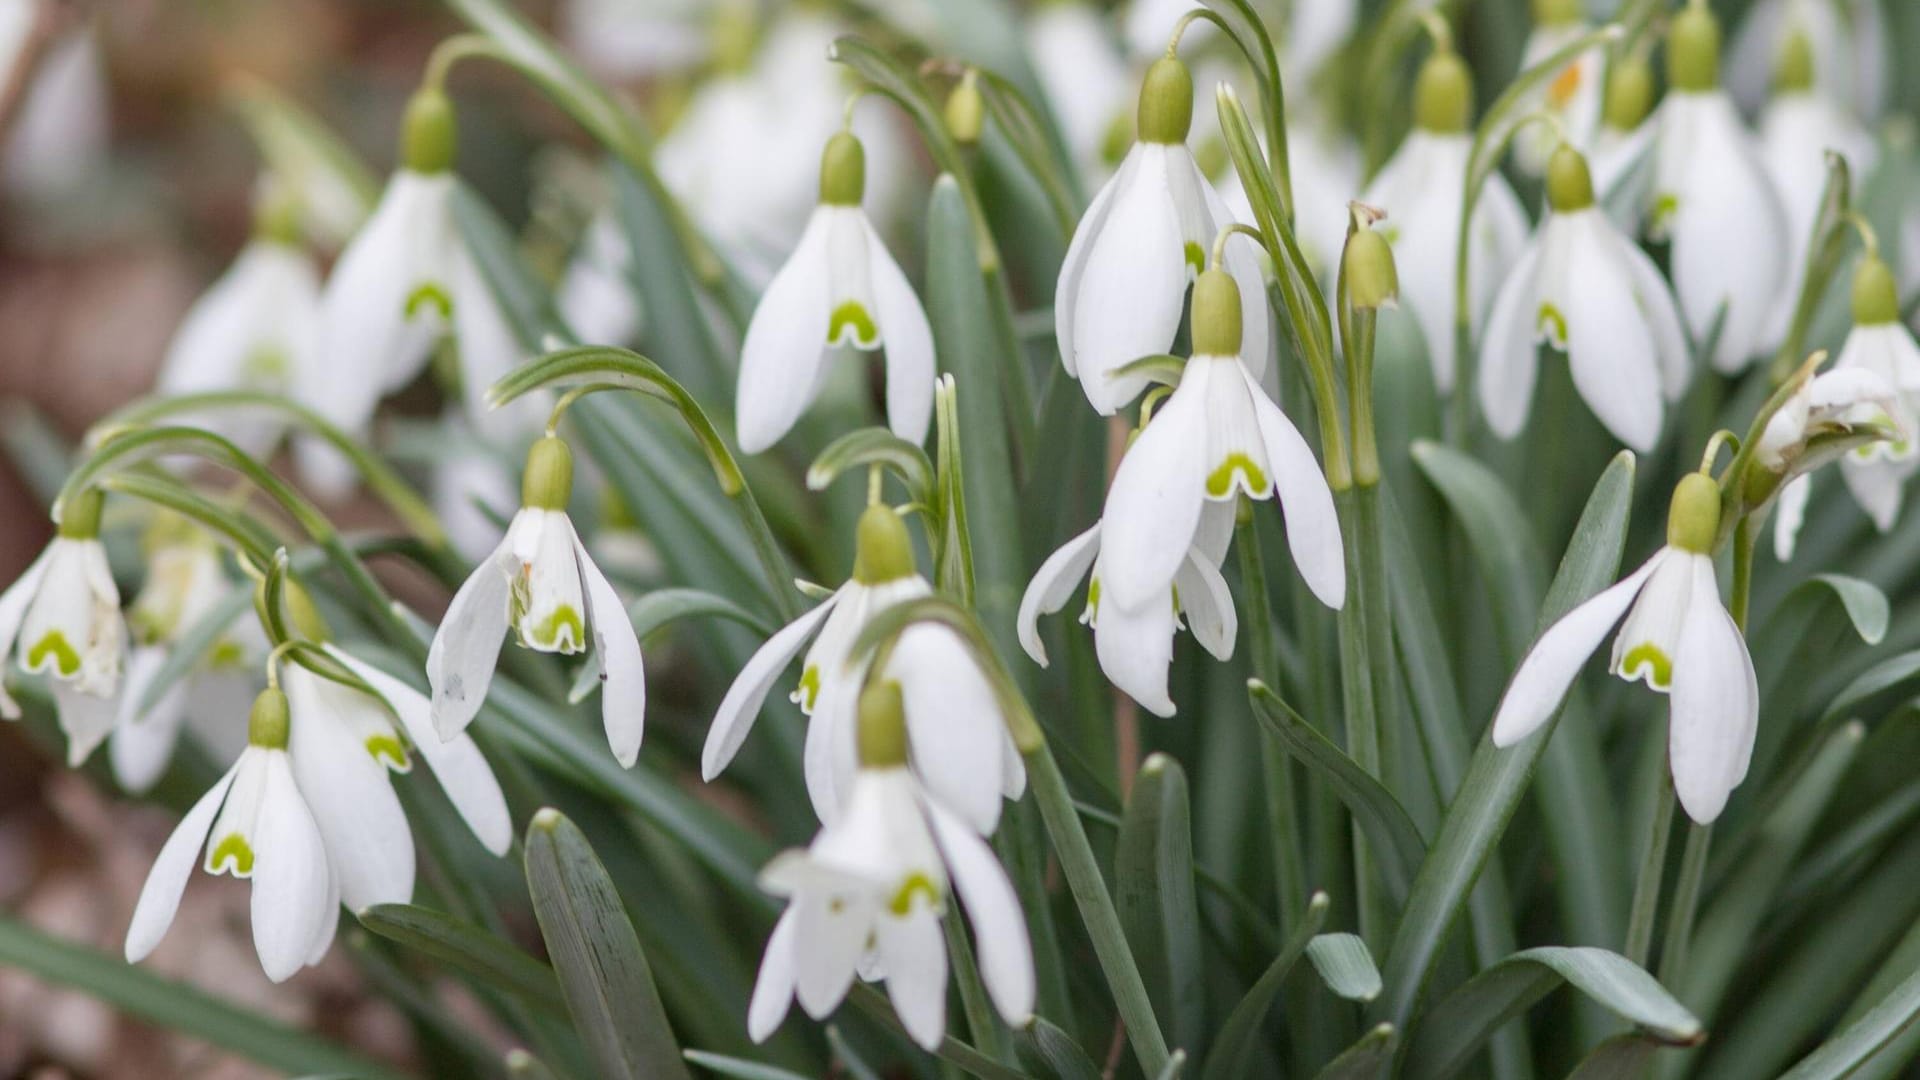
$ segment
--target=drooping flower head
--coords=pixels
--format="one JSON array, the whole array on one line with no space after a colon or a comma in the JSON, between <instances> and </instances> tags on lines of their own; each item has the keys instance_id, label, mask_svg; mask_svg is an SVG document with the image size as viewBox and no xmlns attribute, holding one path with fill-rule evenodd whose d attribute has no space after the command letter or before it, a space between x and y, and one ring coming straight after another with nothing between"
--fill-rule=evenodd
<instances>
[{"instance_id":1,"label":"drooping flower head","mask_svg":"<svg viewBox=\"0 0 1920 1080\"><path fill-rule=\"evenodd\" d=\"M1598 45L1582 51L1529 95L1522 112L1529 106L1556 120L1558 138L1551 127L1531 124L1514 133L1516 161L1530 174L1544 174L1558 143L1563 140L1582 151L1589 147L1601 120L1606 47ZM1589 29L1582 12L1580 0L1532 0L1534 24L1522 52L1520 70L1528 70L1569 46Z\"/></svg>"},{"instance_id":2,"label":"drooping flower head","mask_svg":"<svg viewBox=\"0 0 1920 1080\"><path fill-rule=\"evenodd\" d=\"M888 422L895 434L914 444L924 441L932 413L934 352L931 329L919 299L860 206L866 183L865 153L861 141L846 130L828 140L821 162L820 199L794 252L768 286L752 316L742 346L737 399L737 435L743 452L758 453L782 439L819 394L830 353L837 348L885 352Z\"/></svg>"}]
</instances>

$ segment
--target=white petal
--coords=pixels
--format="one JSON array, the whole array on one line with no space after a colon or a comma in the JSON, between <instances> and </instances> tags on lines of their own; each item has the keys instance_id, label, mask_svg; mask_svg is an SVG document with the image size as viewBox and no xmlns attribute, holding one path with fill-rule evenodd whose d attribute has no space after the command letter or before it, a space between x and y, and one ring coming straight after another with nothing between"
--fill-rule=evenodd
<instances>
[{"instance_id":1,"label":"white petal","mask_svg":"<svg viewBox=\"0 0 1920 1080\"><path fill-rule=\"evenodd\" d=\"M1652 451L1663 421L1663 397L1654 336L1637 303L1630 278L1612 256L1612 247L1596 230L1609 227L1598 210L1591 210L1572 232L1569 269L1572 286L1563 299L1568 333L1567 351L1574 385L1604 426L1627 446L1642 454Z\"/></svg>"},{"instance_id":2,"label":"white petal","mask_svg":"<svg viewBox=\"0 0 1920 1080\"><path fill-rule=\"evenodd\" d=\"M1103 599L1132 609L1164 601L1167 588L1195 535L1204 499L1203 460L1209 418L1205 410L1208 377L1215 363L1189 363L1179 388L1165 401L1123 457L1110 486L1102 519Z\"/></svg>"},{"instance_id":3,"label":"white petal","mask_svg":"<svg viewBox=\"0 0 1920 1080\"><path fill-rule=\"evenodd\" d=\"M1746 775L1757 731L1758 697L1755 673L1743 638L1721 603L1711 561L1702 557L1696 564L1693 595L1676 659L1672 694L1669 751L1675 787L1681 805L1696 823L1709 824L1720 814L1730 794Z\"/></svg>"},{"instance_id":4,"label":"white petal","mask_svg":"<svg viewBox=\"0 0 1920 1080\"><path fill-rule=\"evenodd\" d=\"M0 668L11 653L27 611L37 594L46 570L51 547L41 552L23 573L0 596ZM5 692L4 679L0 679L0 717L11 720L19 718L20 712L17 703Z\"/></svg>"},{"instance_id":5,"label":"white petal","mask_svg":"<svg viewBox=\"0 0 1920 1080\"><path fill-rule=\"evenodd\" d=\"M493 384L520 364L525 353L494 292L464 244L454 244L447 276L453 304L453 323L460 365L462 391L470 421L484 434L496 438L537 431L547 412L547 394L527 394L500 408L490 407L486 394Z\"/></svg>"},{"instance_id":6,"label":"white petal","mask_svg":"<svg viewBox=\"0 0 1920 1080\"><path fill-rule=\"evenodd\" d=\"M588 618L603 683L602 696L603 726L614 755L624 768L634 765L644 735L645 673L638 639L621 598L576 538L575 546L589 604Z\"/></svg>"},{"instance_id":7,"label":"white petal","mask_svg":"<svg viewBox=\"0 0 1920 1080\"><path fill-rule=\"evenodd\" d=\"M1502 699L1491 729L1494 746L1508 748L1534 732L1557 710L1576 676L1611 628L1618 623L1648 577L1663 559L1658 553L1634 573L1574 608L1541 635L1521 664Z\"/></svg>"},{"instance_id":8,"label":"white petal","mask_svg":"<svg viewBox=\"0 0 1920 1080\"><path fill-rule=\"evenodd\" d=\"M957 892L972 924L982 978L999 1013L1011 1026L1024 1027L1033 1013L1036 991L1033 957L1024 914L1010 881L987 844L940 806L928 805L928 817Z\"/></svg>"},{"instance_id":9,"label":"white petal","mask_svg":"<svg viewBox=\"0 0 1920 1080\"><path fill-rule=\"evenodd\" d=\"M485 701L509 621L509 579L501 564L513 559L504 539L493 554L482 561L454 595L432 641L425 668L432 694L433 725L440 739L448 739L465 730Z\"/></svg>"},{"instance_id":10,"label":"white petal","mask_svg":"<svg viewBox=\"0 0 1920 1080\"><path fill-rule=\"evenodd\" d=\"M429 701L410 685L328 643L326 651L361 678L384 700L399 720L403 731L424 759L459 814L487 850L496 855L504 855L510 847L513 831L508 808L497 778L473 739L465 733L443 740L434 729Z\"/></svg>"},{"instance_id":11,"label":"white petal","mask_svg":"<svg viewBox=\"0 0 1920 1080\"><path fill-rule=\"evenodd\" d=\"M810 1017L822 1019L840 1004L852 982L858 961L867 948L873 922L871 906L850 897L820 895L808 890L794 896L790 911L796 922L794 952L797 998Z\"/></svg>"},{"instance_id":12,"label":"white petal","mask_svg":"<svg viewBox=\"0 0 1920 1080\"><path fill-rule=\"evenodd\" d=\"M91 754L112 732L118 712L117 699L102 697L76 688L73 682L61 679L51 679L48 684L55 702L59 723L68 740L68 767L76 768L83 764Z\"/></svg>"},{"instance_id":13,"label":"white petal","mask_svg":"<svg viewBox=\"0 0 1920 1080\"><path fill-rule=\"evenodd\" d=\"M1287 528L1287 540L1296 566L1312 592L1328 607L1339 610L1346 599L1346 576L1340 527L1329 486L1310 447L1290 421L1243 371L1241 376L1247 379L1275 488Z\"/></svg>"},{"instance_id":14,"label":"white petal","mask_svg":"<svg viewBox=\"0 0 1920 1080\"><path fill-rule=\"evenodd\" d=\"M1177 211L1169 192L1169 149L1145 143L1135 148L1138 162L1125 187L1116 191L1105 225L1093 240L1071 304L1073 365L1093 406L1104 415L1110 415L1133 399L1146 385L1142 377L1111 378L1112 372L1132 361L1170 348L1184 307L1188 265Z\"/></svg>"},{"instance_id":15,"label":"white petal","mask_svg":"<svg viewBox=\"0 0 1920 1080\"><path fill-rule=\"evenodd\" d=\"M151 788L168 766L182 723L186 700L187 680L178 678L147 714L135 715L139 702L145 697L154 677L167 660L168 650L163 646L136 646L129 654L113 732L109 745L109 758L117 782L130 794L142 794Z\"/></svg>"},{"instance_id":16,"label":"white petal","mask_svg":"<svg viewBox=\"0 0 1920 1080\"><path fill-rule=\"evenodd\" d=\"M1172 717L1177 710L1167 690L1176 620L1171 589L1161 594L1159 601L1131 610L1103 598L1093 616L1095 654L1103 673L1114 685L1156 716Z\"/></svg>"},{"instance_id":17,"label":"white petal","mask_svg":"<svg viewBox=\"0 0 1920 1080\"><path fill-rule=\"evenodd\" d=\"M795 991L794 941L796 921L791 907L778 920L767 942L749 1005L747 1021L750 1038L757 1044L765 1041L780 1025L789 1010Z\"/></svg>"},{"instance_id":18,"label":"white petal","mask_svg":"<svg viewBox=\"0 0 1920 1080\"><path fill-rule=\"evenodd\" d=\"M759 453L780 440L811 402L817 374L825 360L829 317L829 279L827 263L828 217L818 210L811 217L795 251L767 287L753 313L742 346L736 406L737 437L743 453Z\"/></svg>"},{"instance_id":19,"label":"white petal","mask_svg":"<svg viewBox=\"0 0 1920 1080\"><path fill-rule=\"evenodd\" d=\"M952 630L935 623L911 624L898 639L884 674L900 683L912 763L923 784L937 798L956 811L984 835L991 834L1000 819L1003 720L996 693L965 644Z\"/></svg>"},{"instance_id":20,"label":"white petal","mask_svg":"<svg viewBox=\"0 0 1920 1080\"><path fill-rule=\"evenodd\" d=\"M1232 658L1237 632L1237 614L1230 591L1224 578L1216 567L1197 551L1192 550L1175 580L1179 603L1190 631L1196 640L1215 658L1224 662Z\"/></svg>"},{"instance_id":21,"label":"white petal","mask_svg":"<svg viewBox=\"0 0 1920 1080\"><path fill-rule=\"evenodd\" d=\"M1807 504L1811 494L1811 474L1803 474L1788 482L1776 497L1774 529L1774 548L1776 559L1783 564L1791 560L1797 545L1797 537L1804 521Z\"/></svg>"},{"instance_id":22,"label":"white petal","mask_svg":"<svg viewBox=\"0 0 1920 1080\"><path fill-rule=\"evenodd\" d=\"M1057 277L1054 315L1057 343L1067 375L1076 375L1075 352L1073 337L1074 307L1078 297L1081 278L1096 241L1104 229L1117 191L1131 184L1131 176L1137 170L1138 148L1136 144L1113 176L1101 187L1076 227Z\"/></svg>"},{"instance_id":23,"label":"white petal","mask_svg":"<svg viewBox=\"0 0 1920 1080\"><path fill-rule=\"evenodd\" d=\"M357 913L377 904L411 902L417 868L413 838L405 813L392 786L386 766L361 743L348 713L372 711L385 724L384 705L356 690L327 681L307 671L288 666L281 681L291 704L289 749L293 770L308 807L326 839L345 904Z\"/></svg>"},{"instance_id":24,"label":"white petal","mask_svg":"<svg viewBox=\"0 0 1920 1080\"><path fill-rule=\"evenodd\" d=\"M1669 401L1678 400L1692 378L1692 358L1680 312L1671 288L1652 259L1627 236L1614 229L1609 231L1616 256L1624 261L1630 273L1637 302L1653 334L1663 393Z\"/></svg>"},{"instance_id":25,"label":"white petal","mask_svg":"<svg viewBox=\"0 0 1920 1080\"><path fill-rule=\"evenodd\" d=\"M923 898L917 898L910 913L903 917L882 916L876 923L876 944L885 970L888 993L905 1030L916 1043L930 1052L939 1046L945 1032L947 976L947 954L938 916Z\"/></svg>"},{"instance_id":26,"label":"white petal","mask_svg":"<svg viewBox=\"0 0 1920 1080\"><path fill-rule=\"evenodd\" d=\"M702 779L710 782L726 768L751 730L767 695L794 658L834 607L839 597L837 593L774 634L752 655L730 686L715 715L702 754Z\"/></svg>"},{"instance_id":27,"label":"white petal","mask_svg":"<svg viewBox=\"0 0 1920 1080\"><path fill-rule=\"evenodd\" d=\"M1704 557L1671 548L1648 580L1622 624L1612 650L1610 672L1627 681L1641 681L1658 692L1670 691L1673 666L1693 595L1693 575Z\"/></svg>"},{"instance_id":28,"label":"white petal","mask_svg":"<svg viewBox=\"0 0 1920 1080\"><path fill-rule=\"evenodd\" d=\"M849 680L830 680L822 682L806 731L803 749L803 774L816 817L825 825L836 821L845 802L857 765L857 752L855 741L856 703L851 699L859 683L848 684ZM865 663L858 665L857 673L864 679Z\"/></svg>"},{"instance_id":29,"label":"white petal","mask_svg":"<svg viewBox=\"0 0 1920 1080\"><path fill-rule=\"evenodd\" d=\"M932 411L935 370L934 341L925 311L907 279L863 214L859 220L867 236L871 282L886 358L886 394L889 425L894 434L916 446L925 442Z\"/></svg>"},{"instance_id":30,"label":"white petal","mask_svg":"<svg viewBox=\"0 0 1920 1080\"><path fill-rule=\"evenodd\" d=\"M167 932L176 913L181 897L217 814L238 770L237 762L199 799L181 820L160 851L142 889L127 934L124 954L129 963L137 963L151 953Z\"/></svg>"},{"instance_id":31,"label":"white petal","mask_svg":"<svg viewBox=\"0 0 1920 1080\"><path fill-rule=\"evenodd\" d=\"M1018 637L1027 654L1042 667L1049 666L1044 645L1038 631L1037 620L1040 615L1056 613L1063 607L1085 577L1099 551L1100 522L1060 546L1038 569L1023 595L1016 618Z\"/></svg>"},{"instance_id":32,"label":"white petal","mask_svg":"<svg viewBox=\"0 0 1920 1080\"><path fill-rule=\"evenodd\" d=\"M1497 296L1486 325L1480 355L1480 370L1477 374L1479 400L1490 429L1505 440L1515 438L1526 426L1537 377L1537 335L1538 279L1544 244L1535 240L1514 265ZM1552 227L1551 219L1542 229Z\"/></svg>"},{"instance_id":33,"label":"white petal","mask_svg":"<svg viewBox=\"0 0 1920 1080\"><path fill-rule=\"evenodd\" d=\"M251 901L254 942L266 975L274 982L282 982L304 966L313 949L322 920L334 918L330 897L328 855L319 831L290 770L285 752L270 752L266 759L266 785L259 820Z\"/></svg>"},{"instance_id":34,"label":"white petal","mask_svg":"<svg viewBox=\"0 0 1920 1080\"><path fill-rule=\"evenodd\" d=\"M1239 355L1252 372L1257 383L1264 376L1270 352L1271 318L1258 242L1240 235L1228 241L1225 252L1225 267L1234 279L1241 299L1242 333ZM1204 199L1213 233L1237 220L1213 186L1200 171L1191 154L1186 154L1194 185ZM1210 236L1206 246L1211 247L1212 240Z\"/></svg>"},{"instance_id":35,"label":"white petal","mask_svg":"<svg viewBox=\"0 0 1920 1080\"><path fill-rule=\"evenodd\" d=\"M1861 462L1850 456L1843 460L1841 472L1851 495L1873 521L1877 530L1882 533L1889 532L1897 518L1902 504L1904 486L1912 471L1911 460L1900 462L1881 460Z\"/></svg>"}]
</instances>

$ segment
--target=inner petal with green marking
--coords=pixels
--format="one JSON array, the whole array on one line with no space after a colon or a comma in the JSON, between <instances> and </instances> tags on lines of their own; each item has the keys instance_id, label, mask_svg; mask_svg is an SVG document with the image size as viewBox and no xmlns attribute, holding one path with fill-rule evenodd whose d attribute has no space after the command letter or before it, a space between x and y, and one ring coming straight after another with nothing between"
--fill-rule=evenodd
<instances>
[{"instance_id":1,"label":"inner petal with green marking","mask_svg":"<svg viewBox=\"0 0 1920 1080\"><path fill-rule=\"evenodd\" d=\"M453 306L449 294L437 283L428 282L417 286L407 297L404 308L405 315L410 319L420 314L425 307L431 305L442 319L451 319Z\"/></svg>"},{"instance_id":2,"label":"inner petal with green marking","mask_svg":"<svg viewBox=\"0 0 1920 1080\"><path fill-rule=\"evenodd\" d=\"M580 652L584 647L585 636L583 618L571 605L562 604L557 606L542 620L533 625L530 632L523 634L529 644L539 650L566 653Z\"/></svg>"},{"instance_id":3,"label":"inner petal with green marking","mask_svg":"<svg viewBox=\"0 0 1920 1080\"><path fill-rule=\"evenodd\" d=\"M245 837L238 833L230 833L219 841L208 861L212 873L228 872L241 877L252 874L255 858L254 853Z\"/></svg>"},{"instance_id":4,"label":"inner petal with green marking","mask_svg":"<svg viewBox=\"0 0 1920 1080\"><path fill-rule=\"evenodd\" d=\"M1568 329L1566 319L1556 306L1549 302L1542 302L1539 306L1536 318L1536 333L1544 330L1549 341L1556 347L1564 351L1568 340Z\"/></svg>"},{"instance_id":5,"label":"inner petal with green marking","mask_svg":"<svg viewBox=\"0 0 1920 1080\"><path fill-rule=\"evenodd\" d=\"M906 878L889 902L889 908L895 915L904 917L912 912L912 901L915 895L923 893L927 898L929 904L937 910L940 900L940 889L929 876L915 871Z\"/></svg>"},{"instance_id":6,"label":"inner petal with green marking","mask_svg":"<svg viewBox=\"0 0 1920 1080\"><path fill-rule=\"evenodd\" d=\"M378 762L390 769L400 772L410 771L410 762L404 744L396 737L390 734L375 734L366 739L364 745L368 753Z\"/></svg>"},{"instance_id":7,"label":"inner petal with green marking","mask_svg":"<svg viewBox=\"0 0 1920 1080\"><path fill-rule=\"evenodd\" d=\"M1629 681L1640 679L1652 688L1664 691L1670 689L1672 669L1670 658L1653 642L1641 642L1628 651L1622 659L1620 666L1620 676Z\"/></svg>"},{"instance_id":8,"label":"inner petal with green marking","mask_svg":"<svg viewBox=\"0 0 1920 1080\"><path fill-rule=\"evenodd\" d=\"M50 630L37 642L31 645L28 651L25 667L30 671L40 671L45 669L48 658L52 657L54 672L61 677L72 677L78 674L81 666L81 658L62 632L57 630Z\"/></svg>"},{"instance_id":9,"label":"inner petal with green marking","mask_svg":"<svg viewBox=\"0 0 1920 1080\"><path fill-rule=\"evenodd\" d=\"M1200 244L1189 240L1184 247L1184 254L1185 262L1189 270L1196 275L1204 271L1206 255Z\"/></svg>"},{"instance_id":10,"label":"inner petal with green marking","mask_svg":"<svg viewBox=\"0 0 1920 1080\"><path fill-rule=\"evenodd\" d=\"M846 300L833 309L827 334L828 344L851 344L864 349L872 349L879 345L879 333L876 322L863 304L856 300Z\"/></svg>"},{"instance_id":11,"label":"inner petal with green marking","mask_svg":"<svg viewBox=\"0 0 1920 1080\"><path fill-rule=\"evenodd\" d=\"M1262 468L1246 452L1232 450L1225 459L1209 473L1206 479L1206 492L1214 498L1224 498L1233 490L1236 473L1243 478L1244 489L1250 494L1257 496L1268 489L1268 480Z\"/></svg>"},{"instance_id":12,"label":"inner petal with green marking","mask_svg":"<svg viewBox=\"0 0 1920 1080\"><path fill-rule=\"evenodd\" d=\"M806 712L811 713L814 708L820 689L821 679L818 665L810 664L805 666L802 676L791 699Z\"/></svg>"}]
</instances>

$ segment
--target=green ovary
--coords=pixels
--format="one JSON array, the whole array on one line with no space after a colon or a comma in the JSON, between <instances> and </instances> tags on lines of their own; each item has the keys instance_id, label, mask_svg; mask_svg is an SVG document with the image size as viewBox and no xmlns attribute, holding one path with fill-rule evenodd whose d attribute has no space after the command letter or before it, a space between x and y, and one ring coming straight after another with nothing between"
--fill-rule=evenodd
<instances>
[{"instance_id":1,"label":"green ovary","mask_svg":"<svg viewBox=\"0 0 1920 1080\"><path fill-rule=\"evenodd\" d=\"M1229 454L1224 461L1209 474L1206 480L1206 492L1214 498L1224 498L1233 489L1233 476L1237 472L1244 476L1247 489L1251 492L1263 492L1267 490L1268 482L1263 470L1245 453L1236 451Z\"/></svg>"},{"instance_id":2,"label":"green ovary","mask_svg":"<svg viewBox=\"0 0 1920 1080\"><path fill-rule=\"evenodd\" d=\"M391 735L376 734L366 739L364 745L368 753L377 761L397 771L407 771L410 765L404 745L396 738Z\"/></svg>"},{"instance_id":3,"label":"green ovary","mask_svg":"<svg viewBox=\"0 0 1920 1080\"><path fill-rule=\"evenodd\" d=\"M878 343L878 329L870 313L857 301L849 300L838 305L831 314L827 336L828 344L839 343L846 329L850 327L854 330L853 342L858 346L870 348Z\"/></svg>"},{"instance_id":4,"label":"green ovary","mask_svg":"<svg viewBox=\"0 0 1920 1080\"><path fill-rule=\"evenodd\" d=\"M1563 346L1568 342L1568 327L1564 316L1552 303L1542 303L1539 307L1536 319L1536 327L1551 324L1553 340Z\"/></svg>"},{"instance_id":5,"label":"green ovary","mask_svg":"<svg viewBox=\"0 0 1920 1080\"><path fill-rule=\"evenodd\" d=\"M930 904L937 906L940 898L940 890L928 876L917 872L910 875L902 884L889 903L889 907L893 914L903 917L911 913L912 907L912 900L915 894L924 892Z\"/></svg>"},{"instance_id":6,"label":"green ovary","mask_svg":"<svg viewBox=\"0 0 1920 1080\"><path fill-rule=\"evenodd\" d=\"M820 673L817 665L807 665L804 670L793 699L800 704L805 712L812 713L820 688Z\"/></svg>"},{"instance_id":7,"label":"green ovary","mask_svg":"<svg viewBox=\"0 0 1920 1080\"><path fill-rule=\"evenodd\" d=\"M1671 686L1671 660L1662 650L1652 643L1644 642L1632 648L1623 658L1620 667L1622 677L1631 680L1646 671L1648 684L1656 689L1665 690Z\"/></svg>"},{"instance_id":8,"label":"green ovary","mask_svg":"<svg viewBox=\"0 0 1920 1080\"><path fill-rule=\"evenodd\" d=\"M536 649L571 653L581 651L585 638L583 621L579 613L569 605L558 606L526 636L528 642Z\"/></svg>"},{"instance_id":9,"label":"green ovary","mask_svg":"<svg viewBox=\"0 0 1920 1080\"><path fill-rule=\"evenodd\" d=\"M251 873L254 865L254 853L244 837L235 832L223 838L215 849L209 863L215 874L227 869L237 876L244 876Z\"/></svg>"},{"instance_id":10,"label":"green ovary","mask_svg":"<svg viewBox=\"0 0 1920 1080\"><path fill-rule=\"evenodd\" d=\"M78 674L81 666L80 656L59 630L51 630L28 650L26 668L31 671L40 670L48 657L53 656L55 672L62 677L72 677Z\"/></svg>"}]
</instances>

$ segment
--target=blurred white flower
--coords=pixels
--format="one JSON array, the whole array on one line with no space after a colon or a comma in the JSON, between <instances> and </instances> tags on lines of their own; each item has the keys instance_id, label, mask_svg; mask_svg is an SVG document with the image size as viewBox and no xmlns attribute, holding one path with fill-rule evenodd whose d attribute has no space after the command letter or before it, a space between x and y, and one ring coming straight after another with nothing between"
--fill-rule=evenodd
<instances>
[{"instance_id":1,"label":"blurred white flower","mask_svg":"<svg viewBox=\"0 0 1920 1080\"><path fill-rule=\"evenodd\" d=\"M1083 178L1097 179L1106 175L1106 152L1117 124L1129 123L1126 111L1132 101L1132 73L1104 15L1086 3L1061 2L1038 5L1026 19L1026 40L1033 67L1069 151Z\"/></svg>"},{"instance_id":2,"label":"blurred white flower","mask_svg":"<svg viewBox=\"0 0 1920 1080\"><path fill-rule=\"evenodd\" d=\"M709 6L696 0L568 0L559 11L559 35L592 71L606 78L632 80L683 72L697 66L710 51L708 20L714 17Z\"/></svg>"},{"instance_id":3,"label":"blurred white flower","mask_svg":"<svg viewBox=\"0 0 1920 1080\"><path fill-rule=\"evenodd\" d=\"M598 210L590 221L564 273L555 295L559 314L581 342L590 344L629 345L635 341L641 326L642 313L640 297L627 274L633 253L615 209L609 205Z\"/></svg>"},{"instance_id":4,"label":"blurred white flower","mask_svg":"<svg viewBox=\"0 0 1920 1080\"><path fill-rule=\"evenodd\" d=\"M110 138L109 91L97 43L91 30L83 27L51 43L32 74L0 156L0 177L9 191L33 199L50 199L96 177L107 158ZM8 56L8 44L0 41L0 86L10 77L27 28L15 22L23 11L29 27L38 4L12 0L3 6L14 10L0 30L0 38L12 38L13 56Z\"/></svg>"},{"instance_id":5,"label":"blurred white flower","mask_svg":"<svg viewBox=\"0 0 1920 1080\"><path fill-rule=\"evenodd\" d=\"M1878 117L1885 108L1889 86L1893 78L1889 42L1893 40L1882 10L1884 0L1758 0L1743 15L1728 50L1727 88L1749 113L1759 112L1769 95L1783 46L1794 33L1803 34L1812 47L1817 92L1859 116Z\"/></svg>"},{"instance_id":6,"label":"blurred white flower","mask_svg":"<svg viewBox=\"0 0 1920 1080\"><path fill-rule=\"evenodd\" d=\"M1527 95L1526 100L1515 109L1517 114L1541 112L1557 121L1557 130L1545 124L1529 123L1514 133L1515 160L1525 172L1536 175L1544 173L1550 156L1562 140L1586 152L1600 126L1606 59L1605 46L1595 46L1576 55L1574 59ZM1535 23L1523 50L1519 69L1527 71L1568 46L1591 29L1581 17L1579 0L1534 0Z\"/></svg>"}]
</instances>

